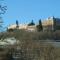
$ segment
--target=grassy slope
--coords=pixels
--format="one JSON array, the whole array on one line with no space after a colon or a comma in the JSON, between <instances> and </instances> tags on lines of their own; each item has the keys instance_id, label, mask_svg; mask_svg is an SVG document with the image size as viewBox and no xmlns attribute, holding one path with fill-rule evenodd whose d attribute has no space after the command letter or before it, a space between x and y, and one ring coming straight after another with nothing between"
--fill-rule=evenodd
<instances>
[{"instance_id":1,"label":"grassy slope","mask_svg":"<svg viewBox=\"0 0 60 60\"><path fill-rule=\"evenodd\" d=\"M3 37L1 38L14 37L18 40L20 41L18 45L20 49L19 52L20 50L21 54L20 56L22 60L60 60L60 48L55 47L49 44L45 44L44 41L40 41L40 40L44 40L49 39L50 40L51 39L52 40L57 38L58 39L59 38L60 40L60 32L56 31L57 32L43 32L45 33L41 32L28 32L21 30L16 30L13 32L9 32L3 33Z\"/></svg>"}]
</instances>

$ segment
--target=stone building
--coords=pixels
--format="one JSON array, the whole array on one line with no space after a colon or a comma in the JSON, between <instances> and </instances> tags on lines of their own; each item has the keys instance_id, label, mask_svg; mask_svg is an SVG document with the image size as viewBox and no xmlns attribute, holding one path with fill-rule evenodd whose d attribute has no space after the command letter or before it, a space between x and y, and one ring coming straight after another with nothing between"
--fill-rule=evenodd
<instances>
[{"instance_id":1,"label":"stone building","mask_svg":"<svg viewBox=\"0 0 60 60\"><path fill-rule=\"evenodd\" d=\"M51 31L60 30L60 19L58 18L53 17L49 17L49 18L43 21L42 23L43 27L43 31Z\"/></svg>"},{"instance_id":2,"label":"stone building","mask_svg":"<svg viewBox=\"0 0 60 60\"><path fill-rule=\"evenodd\" d=\"M19 29L20 30L21 29L27 31L36 31L36 26L34 22L33 23L33 19L29 24L18 24L18 21L16 21L16 24L13 24L9 25L7 29L13 31L15 29Z\"/></svg>"},{"instance_id":3,"label":"stone building","mask_svg":"<svg viewBox=\"0 0 60 60\"><path fill-rule=\"evenodd\" d=\"M29 26L25 24L19 24L19 28L17 29L22 29L26 31L36 31L36 26L35 25L31 26L33 25ZM13 25L8 26L8 30L11 29L16 29L16 24L11 24Z\"/></svg>"}]
</instances>

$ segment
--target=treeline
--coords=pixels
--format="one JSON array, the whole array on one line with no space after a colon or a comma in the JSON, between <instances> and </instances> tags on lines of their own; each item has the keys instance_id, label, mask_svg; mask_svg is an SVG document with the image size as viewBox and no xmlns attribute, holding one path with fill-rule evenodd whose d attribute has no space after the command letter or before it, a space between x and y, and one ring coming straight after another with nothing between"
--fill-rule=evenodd
<instances>
[{"instance_id":1,"label":"treeline","mask_svg":"<svg viewBox=\"0 0 60 60\"><path fill-rule=\"evenodd\" d=\"M7 32L0 34L0 40L2 37L2 39L10 37L14 37L18 39L19 40L54 40L55 41L60 40L60 31L51 31L47 32L47 31L42 32L44 31L36 32L38 31L34 32L31 32L23 30L15 29L14 31L8 32Z\"/></svg>"}]
</instances>

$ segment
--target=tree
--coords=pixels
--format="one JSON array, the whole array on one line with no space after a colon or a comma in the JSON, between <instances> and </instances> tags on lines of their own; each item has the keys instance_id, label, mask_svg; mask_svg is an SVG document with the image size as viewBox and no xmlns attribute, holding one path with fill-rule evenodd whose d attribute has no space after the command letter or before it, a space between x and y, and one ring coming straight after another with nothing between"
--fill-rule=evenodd
<instances>
[{"instance_id":1,"label":"tree","mask_svg":"<svg viewBox=\"0 0 60 60\"><path fill-rule=\"evenodd\" d=\"M3 6L1 3L1 1L5 1L4 0L0 0L0 30L1 30L3 22L3 21L2 15L4 15L7 9L7 6Z\"/></svg>"},{"instance_id":2,"label":"tree","mask_svg":"<svg viewBox=\"0 0 60 60\"><path fill-rule=\"evenodd\" d=\"M4 0L0 0L0 16L3 14L5 14L7 9L7 6L3 6L1 3L1 1L5 1Z\"/></svg>"},{"instance_id":3,"label":"tree","mask_svg":"<svg viewBox=\"0 0 60 60\"><path fill-rule=\"evenodd\" d=\"M19 23L17 19L16 21L16 28L20 27L19 26Z\"/></svg>"},{"instance_id":4,"label":"tree","mask_svg":"<svg viewBox=\"0 0 60 60\"><path fill-rule=\"evenodd\" d=\"M28 25L28 26L35 25L34 21L32 20Z\"/></svg>"},{"instance_id":5,"label":"tree","mask_svg":"<svg viewBox=\"0 0 60 60\"><path fill-rule=\"evenodd\" d=\"M3 19L2 14L3 16L6 12L7 8L7 6L2 5L1 2L5 0L0 0L0 31L1 34L0 37L1 40L4 36L4 34L2 33L1 32L5 31L3 30L6 28L3 28Z\"/></svg>"},{"instance_id":6,"label":"tree","mask_svg":"<svg viewBox=\"0 0 60 60\"><path fill-rule=\"evenodd\" d=\"M40 18L39 22L39 25L37 25L37 31L42 31L43 29L42 23Z\"/></svg>"},{"instance_id":7,"label":"tree","mask_svg":"<svg viewBox=\"0 0 60 60\"><path fill-rule=\"evenodd\" d=\"M3 24L3 20L1 16L0 18L0 31L2 30Z\"/></svg>"}]
</instances>

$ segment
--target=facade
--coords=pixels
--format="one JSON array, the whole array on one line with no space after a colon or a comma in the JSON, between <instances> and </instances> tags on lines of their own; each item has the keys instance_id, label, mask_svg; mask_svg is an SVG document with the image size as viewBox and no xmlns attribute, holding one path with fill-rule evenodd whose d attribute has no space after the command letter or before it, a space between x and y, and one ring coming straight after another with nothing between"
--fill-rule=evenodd
<instances>
[{"instance_id":1,"label":"facade","mask_svg":"<svg viewBox=\"0 0 60 60\"><path fill-rule=\"evenodd\" d=\"M36 31L36 26L34 25L32 26L27 26L27 31Z\"/></svg>"},{"instance_id":2,"label":"facade","mask_svg":"<svg viewBox=\"0 0 60 60\"><path fill-rule=\"evenodd\" d=\"M60 30L60 19L58 18L53 17L49 17L49 18L45 20L42 22L43 30L44 31L51 31Z\"/></svg>"},{"instance_id":3,"label":"facade","mask_svg":"<svg viewBox=\"0 0 60 60\"><path fill-rule=\"evenodd\" d=\"M42 22L43 30L44 31L51 30L55 29L53 27L53 18L52 17L45 20Z\"/></svg>"},{"instance_id":4,"label":"facade","mask_svg":"<svg viewBox=\"0 0 60 60\"><path fill-rule=\"evenodd\" d=\"M36 31L36 26L35 25L29 26L25 24L19 24L19 25L18 29L22 29L28 31ZM11 29L16 29L16 24L11 24L13 25L8 26L8 30Z\"/></svg>"}]
</instances>

